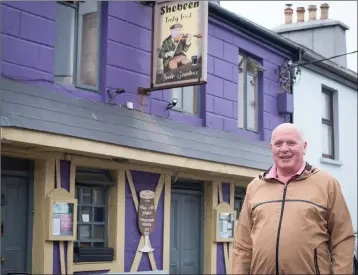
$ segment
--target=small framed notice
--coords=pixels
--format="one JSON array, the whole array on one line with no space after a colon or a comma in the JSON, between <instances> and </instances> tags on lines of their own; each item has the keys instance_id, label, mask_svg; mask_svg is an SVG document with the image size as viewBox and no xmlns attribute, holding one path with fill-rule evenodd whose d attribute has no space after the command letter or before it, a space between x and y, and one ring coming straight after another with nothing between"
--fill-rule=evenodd
<instances>
[{"instance_id":1,"label":"small framed notice","mask_svg":"<svg viewBox=\"0 0 358 275\"><path fill-rule=\"evenodd\" d=\"M49 194L48 201L48 220L47 224L48 232L48 240L57 241L73 241L76 239L77 225L77 200L71 197L69 193L65 189L59 188L54 190Z\"/></svg>"},{"instance_id":2,"label":"small framed notice","mask_svg":"<svg viewBox=\"0 0 358 275\"><path fill-rule=\"evenodd\" d=\"M233 242L234 240L235 219L236 215L236 211L234 211L228 203L224 202L218 205L215 210L216 212L216 242Z\"/></svg>"}]
</instances>

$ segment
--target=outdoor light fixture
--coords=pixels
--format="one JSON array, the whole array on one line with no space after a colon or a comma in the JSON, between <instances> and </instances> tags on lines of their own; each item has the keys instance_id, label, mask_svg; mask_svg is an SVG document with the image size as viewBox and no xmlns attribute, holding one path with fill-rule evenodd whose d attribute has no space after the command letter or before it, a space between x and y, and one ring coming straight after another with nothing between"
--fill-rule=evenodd
<instances>
[{"instance_id":1,"label":"outdoor light fixture","mask_svg":"<svg viewBox=\"0 0 358 275\"><path fill-rule=\"evenodd\" d=\"M298 74L299 76L300 74L300 68L294 64L290 59L289 61L285 61L282 65L279 65L277 71L279 75L279 82L282 88L288 92L292 92L292 86L296 84Z\"/></svg>"},{"instance_id":2,"label":"outdoor light fixture","mask_svg":"<svg viewBox=\"0 0 358 275\"><path fill-rule=\"evenodd\" d=\"M114 103L113 101L116 96L120 94L125 93L125 89L121 88L117 88L115 89L107 89L107 91L110 103Z\"/></svg>"},{"instance_id":3,"label":"outdoor light fixture","mask_svg":"<svg viewBox=\"0 0 358 275\"><path fill-rule=\"evenodd\" d=\"M166 108L167 110L170 109L172 109L175 105L176 107L177 102L178 104L178 99L174 98L173 98L171 103L168 104Z\"/></svg>"}]
</instances>

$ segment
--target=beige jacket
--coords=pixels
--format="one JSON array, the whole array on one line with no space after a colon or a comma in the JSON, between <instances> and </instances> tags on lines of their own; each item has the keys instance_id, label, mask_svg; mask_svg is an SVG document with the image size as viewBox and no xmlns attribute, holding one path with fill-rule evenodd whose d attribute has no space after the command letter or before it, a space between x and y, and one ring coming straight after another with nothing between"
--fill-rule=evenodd
<instances>
[{"instance_id":1,"label":"beige jacket","mask_svg":"<svg viewBox=\"0 0 358 275\"><path fill-rule=\"evenodd\" d=\"M351 218L339 184L333 177L307 164L305 168L301 174L294 177L285 185L277 180L265 178L270 169L251 182L248 186L244 203L240 215L238 224L235 230L235 240L233 252L233 274L352 274L353 270L354 236Z\"/></svg>"}]
</instances>

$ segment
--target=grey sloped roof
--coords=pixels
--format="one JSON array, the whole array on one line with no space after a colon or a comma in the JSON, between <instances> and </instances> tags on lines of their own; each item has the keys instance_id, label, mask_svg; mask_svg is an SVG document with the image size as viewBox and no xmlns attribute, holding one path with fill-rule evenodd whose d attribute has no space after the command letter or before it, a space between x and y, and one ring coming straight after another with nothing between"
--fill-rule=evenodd
<instances>
[{"instance_id":1,"label":"grey sloped roof","mask_svg":"<svg viewBox=\"0 0 358 275\"><path fill-rule=\"evenodd\" d=\"M29 82L25 83L3 78L1 82L1 89L0 114L2 127L14 127L47 132L76 137L147 150L193 158L260 169L267 169L272 163L268 142L252 141L238 135L208 128L191 126L178 122L150 115L140 112L104 103L94 102L73 96L67 93L60 93L48 88L35 85Z\"/></svg>"}]
</instances>

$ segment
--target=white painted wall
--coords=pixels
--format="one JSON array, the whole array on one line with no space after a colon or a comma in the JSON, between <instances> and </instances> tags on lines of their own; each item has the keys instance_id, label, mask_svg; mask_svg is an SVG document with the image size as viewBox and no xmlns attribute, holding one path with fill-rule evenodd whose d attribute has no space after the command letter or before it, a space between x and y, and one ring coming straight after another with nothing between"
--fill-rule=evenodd
<instances>
[{"instance_id":1,"label":"white painted wall","mask_svg":"<svg viewBox=\"0 0 358 275\"><path fill-rule=\"evenodd\" d=\"M306 161L315 166L330 173L339 181L351 214L354 230L357 231L357 142L357 91L352 89L333 80L304 68L302 68L300 82L294 88L294 123L303 130L306 139L308 144L306 155ZM321 115L322 101L321 97L322 85L323 84L338 91L335 99L337 103L335 107L336 113L334 114L336 118L335 133L339 137L335 144L338 149L337 163L327 163L322 161L321 144ZM337 165L340 161L341 165Z\"/></svg>"}]
</instances>

